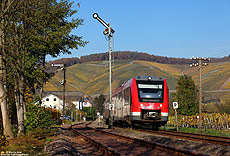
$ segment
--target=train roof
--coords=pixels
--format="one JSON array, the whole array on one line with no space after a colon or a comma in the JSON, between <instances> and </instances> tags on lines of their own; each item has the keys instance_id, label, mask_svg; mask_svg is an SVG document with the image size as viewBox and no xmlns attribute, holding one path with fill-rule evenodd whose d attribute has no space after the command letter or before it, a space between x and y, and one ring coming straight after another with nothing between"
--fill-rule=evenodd
<instances>
[{"instance_id":1,"label":"train roof","mask_svg":"<svg viewBox=\"0 0 230 156\"><path fill-rule=\"evenodd\" d=\"M130 86L131 86L132 83L134 79L135 78L135 80L143 80L148 81L146 80L151 81L164 81L164 78L152 76L139 76L132 78L126 82L120 87L116 89L113 93L113 95L114 95L121 91L122 90L124 90Z\"/></svg>"},{"instance_id":2,"label":"train roof","mask_svg":"<svg viewBox=\"0 0 230 156\"><path fill-rule=\"evenodd\" d=\"M163 81L164 79L164 78L152 76L138 76L134 78L137 80L145 80L158 81Z\"/></svg>"}]
</instances>

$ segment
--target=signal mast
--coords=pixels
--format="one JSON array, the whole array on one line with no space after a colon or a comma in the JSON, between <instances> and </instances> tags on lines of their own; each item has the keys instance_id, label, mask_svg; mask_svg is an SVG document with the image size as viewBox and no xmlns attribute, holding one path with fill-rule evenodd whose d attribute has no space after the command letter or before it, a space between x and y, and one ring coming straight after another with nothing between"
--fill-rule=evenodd
<instances>
[{"instance_id":1,"label":"signal mast","mask_svg":"<svg viewBox=\"0 0 230 156\"><path fill-rule=\"evenodd\" d=\"M111 81L111 37L113 37L112 35L116 32L111 28L111 24L110 23L106 24L99 16L97 13L94 13L93 16L93 18L98 20L104 27L106 27L104 31L103 32L104 35L108 36L109 40L109 109L110 107L109 112L109 128L112 128L113 121L111 120L113 120L112 117L112 110L114 106L113 107L112 100L112 96Z\"/></svg>"}]
</instances>

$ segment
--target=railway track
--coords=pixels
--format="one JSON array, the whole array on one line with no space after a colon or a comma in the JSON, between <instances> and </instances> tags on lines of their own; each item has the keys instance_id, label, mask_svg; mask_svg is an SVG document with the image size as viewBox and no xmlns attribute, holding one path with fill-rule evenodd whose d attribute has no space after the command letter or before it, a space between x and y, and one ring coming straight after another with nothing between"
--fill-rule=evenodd
<instances>
[{"instance_id":1,"label":"railway track","mask_svg":"<svg viewBox=\"0 0 230 156\"><path fill-rule=\"evenodd\" d=\"M81 124L78 125L73 125L72 128L77 133L92 144L96 146L101 150L103 149L106 156L107 155L206 155L199 153L174 147L158 143L149 142L141 139L133 138L117 134L104 131L97 129L91 128L85 125Z\"/></svg>"},{"instance_id":2,"label":"railway track","mask_svg":"<svg viewBox=\"0 0 230 156\"><path fill-rule=\"evenodd\" d=\"M149 130L140 130L138 131L146 132L148 133L161 135L180 138L188 140L193 140L197 141L206 142L214 144L225 145L230 146L230 139L229 137L225 137L217 136L207 135L191 133L180 132L176 131L164 130L155 131Z\"/></svg>"}]
</instances>

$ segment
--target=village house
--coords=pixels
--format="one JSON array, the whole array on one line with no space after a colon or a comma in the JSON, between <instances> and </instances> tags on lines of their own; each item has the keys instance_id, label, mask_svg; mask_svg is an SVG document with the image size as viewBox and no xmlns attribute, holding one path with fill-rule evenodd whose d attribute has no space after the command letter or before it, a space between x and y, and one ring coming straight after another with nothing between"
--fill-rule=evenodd
<instances>
[{"instance_id":1,"label":"village house","mask_svg":"<svg viewBox=\"0 0 230 156\"><path fill-rule=\"evenodd\" d=\"M59 109L57 110L62 110L63 106L63 100L62 100L57 96L53 94L50 94L42 98L41 102L42 101L41 107L42 106L48 108ZM39 102L35 103L38 104L38 103Z\"/></svg>"},{"instance_id":2,"label":"village house","mask_svg":"<svg viewBox=\"0 0 230 156\"><path fill-rule=\"evenodd\" d=\"M72 102L75 106L76 109L78 109L82 110L84 106L85 107L92 107L92 105L89 99L87 97L86 99L85 97L84 102L80 101L74 101Z\"/></svg>"}]
</instances>

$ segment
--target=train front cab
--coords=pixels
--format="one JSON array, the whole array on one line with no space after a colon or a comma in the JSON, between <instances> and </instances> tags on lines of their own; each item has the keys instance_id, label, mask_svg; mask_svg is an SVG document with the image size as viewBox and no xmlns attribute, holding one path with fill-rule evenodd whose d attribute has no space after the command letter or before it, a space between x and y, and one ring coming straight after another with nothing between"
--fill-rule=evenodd
<instances>
[{"instance_id":1,"label":"train front cab","mask_svg":"<svg viewBox=\"0 0 230 156\"><path fill-rule=\"evenodd\" d=\"M151 125L154 127L158 127L162 126L166 124L168 120L168 89L167 85L166 80L161 78L155 77L136 77L138 78L134 78L131 87L131 103L130 120L133 124L144 125Z\"/></svg>"}]
</instances>

